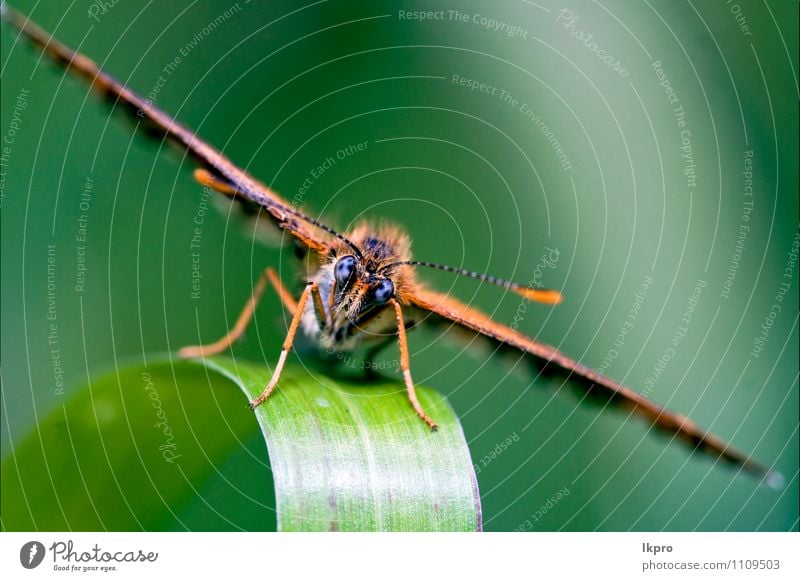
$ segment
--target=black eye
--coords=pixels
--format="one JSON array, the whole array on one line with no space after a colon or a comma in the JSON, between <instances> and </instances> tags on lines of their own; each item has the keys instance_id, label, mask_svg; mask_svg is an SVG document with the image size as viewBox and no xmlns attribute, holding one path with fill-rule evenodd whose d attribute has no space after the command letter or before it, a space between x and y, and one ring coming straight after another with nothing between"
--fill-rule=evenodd
<instances>
[{"instance_id":1,"label":"black eye","mask_svg":"<svg viewBox=\"0 0 800 581\"><path fill-rule=\"evenodd\" d=\"M394 295L394 286L391 280L387 278L378 283L374 289L373 294L374 303L382 304L388 301Z\"/></svg>"},{"instance_id":2,"label":"black eye","mask_svg":"<svg viewBox=\"0 0 800 581\"><path fill-rule=\"evenodd\" d=\"M340 289L344 288L353 273L355 269L356 261L355 257L350 254L339 259L336 263L334 269L334 274L337 285Z\"/></svg>"}]
</instances>

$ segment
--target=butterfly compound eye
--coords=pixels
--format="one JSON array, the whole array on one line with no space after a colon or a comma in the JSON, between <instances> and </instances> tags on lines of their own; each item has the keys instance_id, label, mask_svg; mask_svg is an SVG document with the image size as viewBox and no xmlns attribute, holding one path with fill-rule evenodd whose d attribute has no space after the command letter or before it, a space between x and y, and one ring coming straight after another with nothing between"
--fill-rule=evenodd
<instances>
[{"instance_id":1,"label":"butterfly compound eye","mask_svg":"<svg viewBox=\"0 0 800 581\"><path fill-rule=\"evenodd\" d=\"M380 304L386 303L394 295L394 286L391 280L387 278L378 283L374 291L374 302Z\"/></svg>"},{"instance_id":2,"label":"butterfly compound eye","mask_svg":"<svg viewBox=\"0 0 800 581\"><path fill-rule=\"evenodd\" d=\"M339 259L336 263L334 269L334 274L336 281L338 287L342 288L347 284L355 269L356 261L355 257L350 254Z\"/></svg>"}]
</instances>

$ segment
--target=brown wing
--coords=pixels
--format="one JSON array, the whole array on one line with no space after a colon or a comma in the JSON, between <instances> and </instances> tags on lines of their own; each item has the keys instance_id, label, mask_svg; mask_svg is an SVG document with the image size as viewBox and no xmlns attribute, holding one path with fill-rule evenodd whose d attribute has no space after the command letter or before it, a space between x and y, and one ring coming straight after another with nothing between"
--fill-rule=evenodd
<instances>
[{"instance_id":1,"label":"brown wing","mask_svg":"<svg viewBox=\"0 0 800 581\"><path fill-rule=\"evenodd\" d=\"M209 172L216 182L215 189L245 199L266 209L278 226L288 231L310 248L319 252L327 252L330 248L330 235L336 235L333 231L311 218L298 211L274 192L239 168L220 152L152 104L100 69L94 61L62 44L24 16L9 8L3 2L0 9L2 18L20 31L24 36L43 49L44 53L65 68L88 81L106 98L119 105L142 124L149 134L168 138L187 150L195 160Z\"/></svg>"},{"instance_id":2,"label":"brown wing","mask_svg":"<svg viewBox=\"0 0 800 581\"><path fill-rule=\"evenodd\" d=\"M512 347L533 356L544 364L544 369L557 369L582 388L609 401L625 405L660 429L675 434L697 449L702 450L739 466L753 474L772 487L780 487L783 479L781 475L766 468L718 437L704 430L685 416L669 411L635 391L589 368L565 355L553 347L535 340L507 326L491 320L487 315L444 294L424 289L415 289L413 293L409 293L406 298L410 303L443 318L440 322L455 323L501 344Z\"/></svg>"}]
</instances>

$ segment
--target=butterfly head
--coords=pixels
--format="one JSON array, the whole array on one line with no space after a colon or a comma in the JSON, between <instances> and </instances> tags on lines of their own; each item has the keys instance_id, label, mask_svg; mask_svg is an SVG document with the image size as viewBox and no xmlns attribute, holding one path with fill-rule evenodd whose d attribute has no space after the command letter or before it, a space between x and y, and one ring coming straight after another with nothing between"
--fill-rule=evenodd
<instances>
[{"instance_id":1,"label":"butterfly head","mask_svg":"<svg viewBox=\"0 0 800 581\"><path fill-rule=\"evenodd\" d=\"M408 237L397 228L384 226L376 228L362 224L346 235L359 250L357 254L346 246L339 247L331 258L332 298L333 318L345 317L355 323L363 321L365 317L383 310L393 298L403 301L403 294L410 286L413 274L406 265L392 265L410 258Z\"/></svg>"}]
</instances>

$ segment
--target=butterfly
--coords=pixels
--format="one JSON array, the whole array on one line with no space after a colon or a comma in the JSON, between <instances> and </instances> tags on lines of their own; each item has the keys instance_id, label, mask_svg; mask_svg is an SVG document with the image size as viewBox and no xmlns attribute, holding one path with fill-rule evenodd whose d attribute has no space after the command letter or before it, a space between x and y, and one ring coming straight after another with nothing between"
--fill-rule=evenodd
<instances>
[{"instance_id":1,"label":"butterfly","mask_svg":"<svg viewBox=\"0 0 800 581\"><path fill-rule=\"evenodd\" d=\"M302 332L327 350L348 351L362 345L383 346L387 338L398 343L401 369L410 405L418 417L434 432L438 425L428 416L417 398L411 371L407 334L409 327L422 323L454 327L534 358L543 371L552 370L565 374L573 384L612 403L622 404L663 431L671 433L698 449L730 462L777 488L782 477L680 414L668 410L634 390L586 366L553 347L528 336L443 293L430 289L418 277L420 269L436 269L495 285L529 300L555 305L562 300L561 292L525 286L502 278L412 258L409 237L400 227L362 222L342 233L301 211L239 167L211 145L151 103L103 71L92 60L60 43L30 20L2 4L2 17L59 64L89 82L103 97L128 112L149 135L167 139L184 148L197 164L194 174L196 181L257 211L295 240L306 256L307 277L302 291L296 299L284 285L273 268L268 266L255 283L253 292L230 332L214 343L181 348L182 357L206 357L226 350L243 334L268 286L274 290L292 319L273 373L262 394L250 403L252 409L264 403L278 386L281 374L298 332Z\"/></svg>"}]
</instances>

